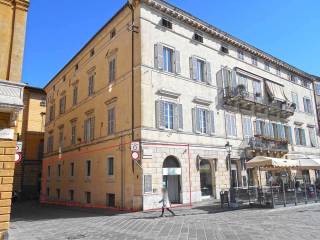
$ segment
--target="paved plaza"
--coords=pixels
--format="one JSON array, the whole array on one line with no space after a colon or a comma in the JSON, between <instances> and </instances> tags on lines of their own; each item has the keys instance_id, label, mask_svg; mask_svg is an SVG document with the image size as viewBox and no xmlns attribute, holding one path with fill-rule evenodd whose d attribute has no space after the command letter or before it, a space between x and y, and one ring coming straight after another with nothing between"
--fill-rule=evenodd
<instances>
[{"instance_id":1,"label":"paved plaza","mask_svg":"<svg viewBox=\"0 0 320 240\"><path fill-rule=\"evenodd\" d=\"M159 218L160 212L117 213L105 210L78 209L55 206L40 206L35 202L16 204L13 210L9 234L11 240L67 240L88 239L92 240L109 239L119 239L123 240L130 239L144 240L151 239L196 239L201 240L210 239L219 240L217 239L246 240L264 239L287 240L320 239L320 204L303 205L296 207L272 209L248 209L220 212L217 206L199 205L192 208L174 208L177 216L172 218L168 212L167 217Z\"/></svg>"}]
</instances>

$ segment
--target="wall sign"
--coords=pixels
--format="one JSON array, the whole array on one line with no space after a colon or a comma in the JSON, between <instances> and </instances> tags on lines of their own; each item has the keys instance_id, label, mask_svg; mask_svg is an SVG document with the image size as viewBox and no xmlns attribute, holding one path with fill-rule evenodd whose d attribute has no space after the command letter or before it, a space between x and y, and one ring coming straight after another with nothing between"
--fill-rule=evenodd
<instances>
[{"instance_id":1,"label":"wall sign","mask_svg":"<svg viewBox=\"0 0 320 240\"><path fill-rule=\"evenodd\" d=\"M181 168L163 168L163 175L181 175Z\"/></svg>"},{"instance_id":2,"label":"wall sign","mask_svg":"<svg viewBox=\"0 0 320 240\"><path fill-rule=\"evenodd\" d=\"M152 192L152 175L144 175L144 191L145 193Z\"/></svg>"}]
</instances>

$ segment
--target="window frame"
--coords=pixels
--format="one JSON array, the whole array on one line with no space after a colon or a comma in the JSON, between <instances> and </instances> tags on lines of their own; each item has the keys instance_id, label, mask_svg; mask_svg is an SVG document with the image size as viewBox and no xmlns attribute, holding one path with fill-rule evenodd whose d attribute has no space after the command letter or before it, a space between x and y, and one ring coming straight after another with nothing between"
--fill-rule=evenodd
<instances>
[{"instance_id":1,"label":"window frame","mask_svg":"<svg viewBox=\"0 0 320 240\"><path fill-rule=\"evenodd\" d=\"M115 160L114 156L108 156L107 159L107 176L110 177L114 177L115 173L114 170L114 162L115 164L114 158ZM111 163L113 164L110 164Z\"/></svg>"}]
</instances>

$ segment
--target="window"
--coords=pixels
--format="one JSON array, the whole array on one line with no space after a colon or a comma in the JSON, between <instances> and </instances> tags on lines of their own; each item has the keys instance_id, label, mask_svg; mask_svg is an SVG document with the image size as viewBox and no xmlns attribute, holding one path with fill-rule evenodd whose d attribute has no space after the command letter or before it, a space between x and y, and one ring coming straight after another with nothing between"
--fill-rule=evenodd
<instances>
[{"instance_id":1,"label":"window","mask_svg":"<svg viewBox=\"0 0 320 240\"><path fill-rule=\"evenodd\" d=\"M214 115L213 111L210 111L206 109L197 107L193 109L193 125L194 131L195 133L208 134L212 134L215 132Z\"/></svg>"},{"instance_id":2,"label":"window","mask_svg":"<svg viewBox=\"0 0 320 240\"><path fill-rule=\"evenodd\" d=\"M109 207L115 207L115 194L111 193L107 193L106 196L106 205Z\"/></svg>"},{"instance_id":3,"label":"window","mask_svg":"<svg viewBox=\"0 0 320 240\"><path fill-rule=\"evenodd\" d=\"M311 82L305 79L303 80L301 80L303 86L309 89L311 89Z\"/></svg>"},{"instance_id":4,"label":"window","mask_svg":"<svg viewBox=\"0 0 320 240\"><path fill-rule=\"evenodd\" d=\"M262 120L258 120L258 118L255 122L255 135L262 136L262 135L266 135L266 130L267 127L265 126L265 122ZM270 131L270 129L267 130L268 131Z\"/></svg>"},{"instance_id":5,"label":"window","mask_svg":"<svg viewBox=\"0 0 320 240\"><path fill-rule=\"evenodd\" d=\"M87 160L85 164L85 175L86 177L90 177L91 175L91 160Z\"/></svg>"},{"instance_id":6,"label":"window","mask_svg":"<svg viewBox=\"0 0 320 240\"><path fill-rule=\"evenodd\" d=\"M226 119L225 118L226 128L226 132L228 137L235 137L237 136L236 121L236 117L235 115L230 113L226 113L225 117Z\"/></svg>"},{"instance_id":7,"label":"window","mask_svg":"<svg viewBox=\"0 0 320 240\"><path fill-rule=\"evenodd\" d=\"M244 87L246 90L247 92L248 86L248 78L245 76L240 74L239 76L238 74L238 86L240 85L244 86Z\"/></svg>"},{"instance_id":8,"label":"window","mask_svg":"<svg viewBox=\"0 0 320 240\"><path fill-rule=\"evenodd\" d=\"M242 50L238 50L238 57L240 60L244 60L244 52Z\"/></svg>"},{"instance_id":9,"label":"window","mask_svg":"<svg viewBox=\"0 0 320 240\"><path fill-rule=\"evenodd\" d=\"M194 56L190 57L190 71L191 79L192 79L199 82L205 82L210 85L211 85L212 81L211 80L211 68L210 63L204 60L198 58Z\"/></svg>"},{"instance_id":10,"label":"window","mask_svg":"<svg viewBox=\"0 0 320 240\"><path fill-rule=\"evenodd\" d=\"M147 193L153 192L152 191L152 175L144 175L144 192Z\"/></svg>"},{"instance_id":11,"label":"window","mask_svg":"<svg viewBox=\"0 0 320 240\"><path fill-rule=\"evenodd\" d=\"M258 60L257 62L257 57L255 56L251 56L251 61L253 65L257 66Z\"/></svg>"},{"instance_id":12,"label":"window","mask_svg":"<svg viewBox=\"0 0 320 240\"><path fill-rule=\"evenodd\" d=\"M112 157L108 157L107 162L107 168L108 176L113 176L114 174L114 158Z\"/></svg>"},{"instance_id":13,"label":"window","mask_svg":"<svg viewBox=\"0 0 320 240\"><path fill-rule=\"evenodd\" d=\"M116 67L116 60L117 59L113 58L109 61L109 83L111 83L115 81Z\"/></svg>"},{"instance_id":14,"label":"window","mask_svg":"<svg viewBox=\"0 0 320 240\"><path fill-rule=\"evenodd\" d=\"M71 128L71 144L74 145L76 144L76 136L77 138L76 134L77 136L76 131L76 123L72 123Z\"/></svg>"},{"instance_id":15,"label":"window","mask_svg":"<svg viewBox=\"0 0 320 240\"><path fill-rule=\"evenodd\" d=\"M116 29L115 28L111 30L110 35L110 39L114 38L116 35Z\"/></svg>"},{"instance_id":16,"label":"window","mask_svg":"<svg viewBox=\"0 0 320 240\"><path fill-rule=\"evenodd\" d=\"M60 177L61 175L61 164L58 164L57 167L57 176Z\"/></svg>"},{"instance_id":17,"label":"window","mask_svg":"<svg viewBox=\"0 0 320 240\"><path fill-rule=\"evenodd\" d=\"M86 203L89 204L91 203L91 192L85 192L85 195Z\"/></svg>"},{"instance_id":18,"label":"window","mask_svg":"<svg viewBox=\"0 0 320 240\"><path fill-rule=\"evenodd\" d=\"M301 145L306 146L306 142L305 133L304 129L300 128L295 128L295 137L296 145Z\"/></svg>"},{"instance_id":19,"label":"window","mask_svg":"<svg viewBox=\"0 0 320 240\"><path fill-rule=\"evenodd\" d=\"M296 106L295 111L299 111L299 102L297 93L292 92L292 101Z\"/></svg>"},{"instance_id":20,"label":"window","mask_svg":"<svg viewBox=\"0 0 320 240\"><path fill-rule=\"evenodd\" d=\"M169 72L173 72L173 49L167 48L168 47L163 47L163 70Z\"/></svg>"},{"instance_id":21,"label":"window","mask_svg":"<svg viewBox=\"0 0 320 240\"><path fill-rule=\"evenodd\" d=\"M108 135L114 134L115 132L115 108L112 108L108 110Z\"/></svg>"},{"instance_id":22,"label":"window","mask_svg":"<svg viewBox=\"0 0 320 240\"><path fill-rule=\"evenodd\" d=\"M64 96L60 98L60 104L59 113L61 114L65 113L66 103L66 96Z\"/></svg>"},{"instance_id":23,"label":"window","mask_svg":"<svg viewBox=\"0 0 320 240\"><path fill-rule=\"evenodd\" d=\"M171 22L168 20L164 18L161 19L161 24L162 26L167 28L172 29L172 22Z\"/></svg>"},{"instance_id":24,"label":"window","mask_svg":"<svg viewBox=\"0 0 320 240\"><path fill-rule=\"evenodd\" d=\"M78 62L75 66L75 70L76 72L79 68L79 66Z\"/></svg>"},{"instance_id":25,"label":"window","mask_svg":"<svg viewBox=\"0 0 320 240\"><path fill-rule=\"evenodd\" d=\"M40 106L42 107L46 107L46 97L41 97Z\"/></svg>"},{"instance_id":26,"label":"window","mask_svg":"<svg viewBox=\"0 0 320 240\"><path fill-rule=\"evenodd\" d=\"M292 135L292 131L290 126L286 126L284 127L285 129L285 137L289 144L293 144Z\"/></svg>"},{"instance_id":27,"label":"window","mask_svg":"<svg viewBox=\"0 0 320 240\"><path fill-rule=\"evenodd\" d=\"M310 143L311 147L317 147L316 139L316 135L315 128L313 127L308 127L309 136L310 140Z\"/></svg>"},{"instance_id":28,"label":"window","mask_svg":"<svg viewBox=\"0 0 320 240\"><path fill-rule=\"evenodd\" d=\"M170 130L171 129L178 130L183 130L183 126L182 105L171 102L165 101L156 101L156 122L157 128L162 129L166 129Z\"/></svg>"},{"instance_id":29,"label":"window","mask_svg":"<svg viewBox=\"0 0 320 240\"><path fill-rule=\"evenodd\" d=\"M51 135L48 137L47 146L47 152L49 153L53 151L53 144L54 140L53 135Z\"/></svg>"},{"instance_id":30,"label":"window","mask_svg":"<svg viewBox=\"0 0 320 240\"><path fill-rule=\"evenodd\" d=\"M51 188L47 187L46 192L47 197L51 196L50 195L50 189Z\"/></svg>"},{"instance_id":31,"label":"window","mask_svg":"<svg viewBox=\"0 0 320 240\"><path fill-rule=\"evenodd\" d=\"M281 71L280 67L277 67L276 70L276 75L281 76Z\"/></svg>"},{"instance_id":32,"label":"window","mask_svg":"<svg viewBox=\"0 0 320 240\"><path fill-rule=\"evenodd\" d=\"M312 106L311 99L307 97L305 97L303 98L304 106L304 112L312 114L313 112Z\"/></svg>"},{"instance_id":33,"label":"window","mask_svg":"<svg viewBox=\"0 0 320 240\"><path fill-rule=\"evenodd\" d=\"M69 190L69 199L70 201L74 201L74 190Z\"/></svg>"},{"instance_id":34,"label":"window","mask_svg":"<svg viewBox=\"0 0 320 240\"><path fill-rule=\"evenodd\" d=\"M63 147L64 143L64 131L63 133L64 129L62 126L59 130L59 147Z\"/></svg>"},{"instance_id":35,"label":"window","mask_svg":"<svg viewBox=\"0 0 320 240\"><path fill-rule=\"evenodd\" d=\"M53 121L55 117L55 105L51 105L49 109L49 121Z\"/></svg>"},{"instance_id":36,"label":"window","mask_svg":"<svg viewBox=\"0 0 320 240\"><path fill-rule=\"evenodd\" d=\"M95 49L94 48L90 50L90 57L92 57L95 53Z\"/></svg>"},{"instance_id":37,"label":"window","mask_svg":"<svg viewBox=\"0 0 320 240\"><path fill-rule=\"evenodd\" d=\"M93 117L89 117L89 118L85 120L84 125L84 140L85 142L89 142L94 140L94 126L95 118Z\"/></svg>"},{"instance_id":38,"label":"window","mask_svg":"<svg viewBox=\"0 0 320 240\"><path fill-rule=\"evenodd\" d=\"M202 43L203 43L203 36L199 35L201 34L195 33L193 39L194 37L194 40L199 42Z\"/></svg>"},{"instance_id":39,"label":"window","mask_svg":"<svg viewBox=\"0 0 320 240\"><path fill-rule=\"evenodd\" d=\"M94 80L95 76L94 75L96 74L92 74L89 76L88 83L88 96L92 96L94 93Z\"/></svg>"},{"instance_id":40,"label":"window","mask_svg":"<svg viewBox=\"0 0 320 240\"><path fill-rule=\"evenodd\" d=\"M47 169L47 176L50 177L51 175L51 166L48 166Z\"/></svg>"},{"instance_id":41,"label":"window","mask_svg":"<svg viewBox=\"0 0 320 240\"><path fill-rule=\"evenodd\" d=\"M73 89L73 105L74 107L77 103L78 97L78 88L76 85Z\"/></svg>"},{"instance_id":42,"label":"window","mask_svg":"<svg viewBox=\"0 0 320 240\"><path fill-rule=\"evenodd\" d=\"M249 117L243 117L243 133L244 139L248 141L253 135L252 128L251 118Z\"/></svg>"},{"instance_id":43,"label":"window","mask_svg":"<svg viewBox=\"0 0 320 240\"><path fill-rule=\"evenodd\" d=\"M70 176L73 177L74 175L74 163L72 163L74 162L70 163Z\"/></svg>"},{"instance_id":44,"label":"window","mask_svg":"<svg viewBox=\"0 0 320 240\"><path fill-rule=\"evenodd\" d=\"M223 53L228 54L229 52L228 46L224 45L221 45L220 51Z\"/></svg>"},{"instance_id":45,"label":"window","mask_svg":"<svg viewBox=\"0 0 320 240\"><path fill-rule=\"evenodd\" d=\"M60 189L56 189L57 200L58 199L60 199Z\"/></svg>"},{"instance_id":46,"label":"window","mask_svg":"<svg viewBox=\"0 0 320 240\"><path fill-rule=\"evenodd\" d=\"M264 68L266 71L270 71L270 64L267 62L265 62L264 66L266 67Z\"/></svg>"},{"instance_id":47,"label":"window","mask_svg":"<svg viewBox=\"0 0 320 240\"><path fill-rule=\"evenodd\" d=\"M316 83L315 86L315 91L318 96L320 96L320 83Z\"/></svg>"},{"instance_id":48,"label":"window","mask_svg":"<svg viewBox=\"0 0 320 240\"><path fill-rule=\"evenodd\" d=\"M253 80L252 82L253 88L253 92L255 100L256 101L262 103L263 103L262 88L262 86L261 81L259 81Z\"/></svg>"}]
</instances>

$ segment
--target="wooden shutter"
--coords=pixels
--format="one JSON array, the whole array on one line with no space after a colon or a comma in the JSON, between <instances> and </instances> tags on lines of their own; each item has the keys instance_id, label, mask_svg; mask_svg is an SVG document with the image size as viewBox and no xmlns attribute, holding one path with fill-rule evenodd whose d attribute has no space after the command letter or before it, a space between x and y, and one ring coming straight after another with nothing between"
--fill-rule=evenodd
<instances>
[{"instance_id":1,"label":"wooden shutter","mask_svg":"<svg viewBox=\"0 0 320 240\"><path fill-rule=\"evenodd\" d=\"M178 120L178 130L181 131L183 130L183 111L182 104L177 104Z\"/></svg>"},{"instance_id":2,"label":"wooden shutter","mask_svg":"<svg viewBox=\"0 0 320 240\"><path fill-rule=\"evenodd\" d=\"M196 133L200 133L198 126L199 126L198 121L198 117L197 108L193 108L192 111L192 116L193 132Z\"/></svg>"},{"instance_id":3,"label":"wooden shutter","mask_svg":"<svg viewBox=\"0 0 320 240\"><path fill-rule=\"evenodd\" d=\"M164 129L165 127L164 110L164 102L160 100L157 100L156 103L156 127L160 129Z\"/></svg>"},{"instance_id":4,"label":"wooden shutter","mask_svg":"<svg viewBox=\"0 0 320 240\"><path fill-rule=\"evenodd\" d=\"M210 85L212 85L211 69L211 67L210 62L205 62L205 71L206 83Z\"/></svg>"},{"instance_id":5,"label":"wooden shutter","mask_svg":"<svg viewBox=\"0 0 320 240\"><path fill-rule=\"evenodd\" d=\"M236 71L233 70L231 73L231 85L233 89L237 87L237 75Z\"/></svg>"},{"instance_id":6,"label":"wooden shutter","mask_svg":"<svg viewBox=\"0 0 320 240\"><path fill-rule=\"evenodd\" d=\"M208 112L209 114L209 119L210 119L209 123L209 127L210 131L209 134L211 134L211 135L215 133L215 122L214 111L210 111Z\"/></svg>"},{"instance_id":7,"label":"wooden shutter","mask_svg":"<svg viewBox=\"0 0 320 240\"><path fill-rule=\"evenodd\" d=\"M197 78L197 60L193 55L192 58L191 56L189 60L190 62L190 73L191 79L196 80Z\"/></svg>"},{"instance_id":8,"label":"wooden shutter","mask_svg":"<svg viewBox=\"0 0 320 240\"><path fill-rule=\"evenodd\" d=\"M301 144L305 146L306 146L306 141L305 130L303 129L301 129Z\"/></svg>"},{"instance_id":9,"label":"wooden shutter","mask_svg":"<svg viewBox=\"0 0 320 240\"><path fill-rule=\"evenodd\" d=\"M306 103L306 99L304 96L303 100L304 108L304 112L308 112L307 101Z\"/></svg>"},{"instance_id":10,"label":"wooden shutter","mask_svg":"<svg viewBox=\"0 0 320 240\"><path fill-rule=\"evenodd\" d=\"M160 69L158 70L163 70L163 45L159 43L156 43L154 49L155 47L155 68Z\"/></svg>"},{"instance_id":11,"label":"wooden shutter","mask_svg":"<svg viewBox=\"0 0 320 240\"><path fill-rule=\"evenodd\" d=\"M174 52L174 59L175 73L179 74L181 73L180 58L180 51L176 50Z\"/></svg>"}]
</instances>

